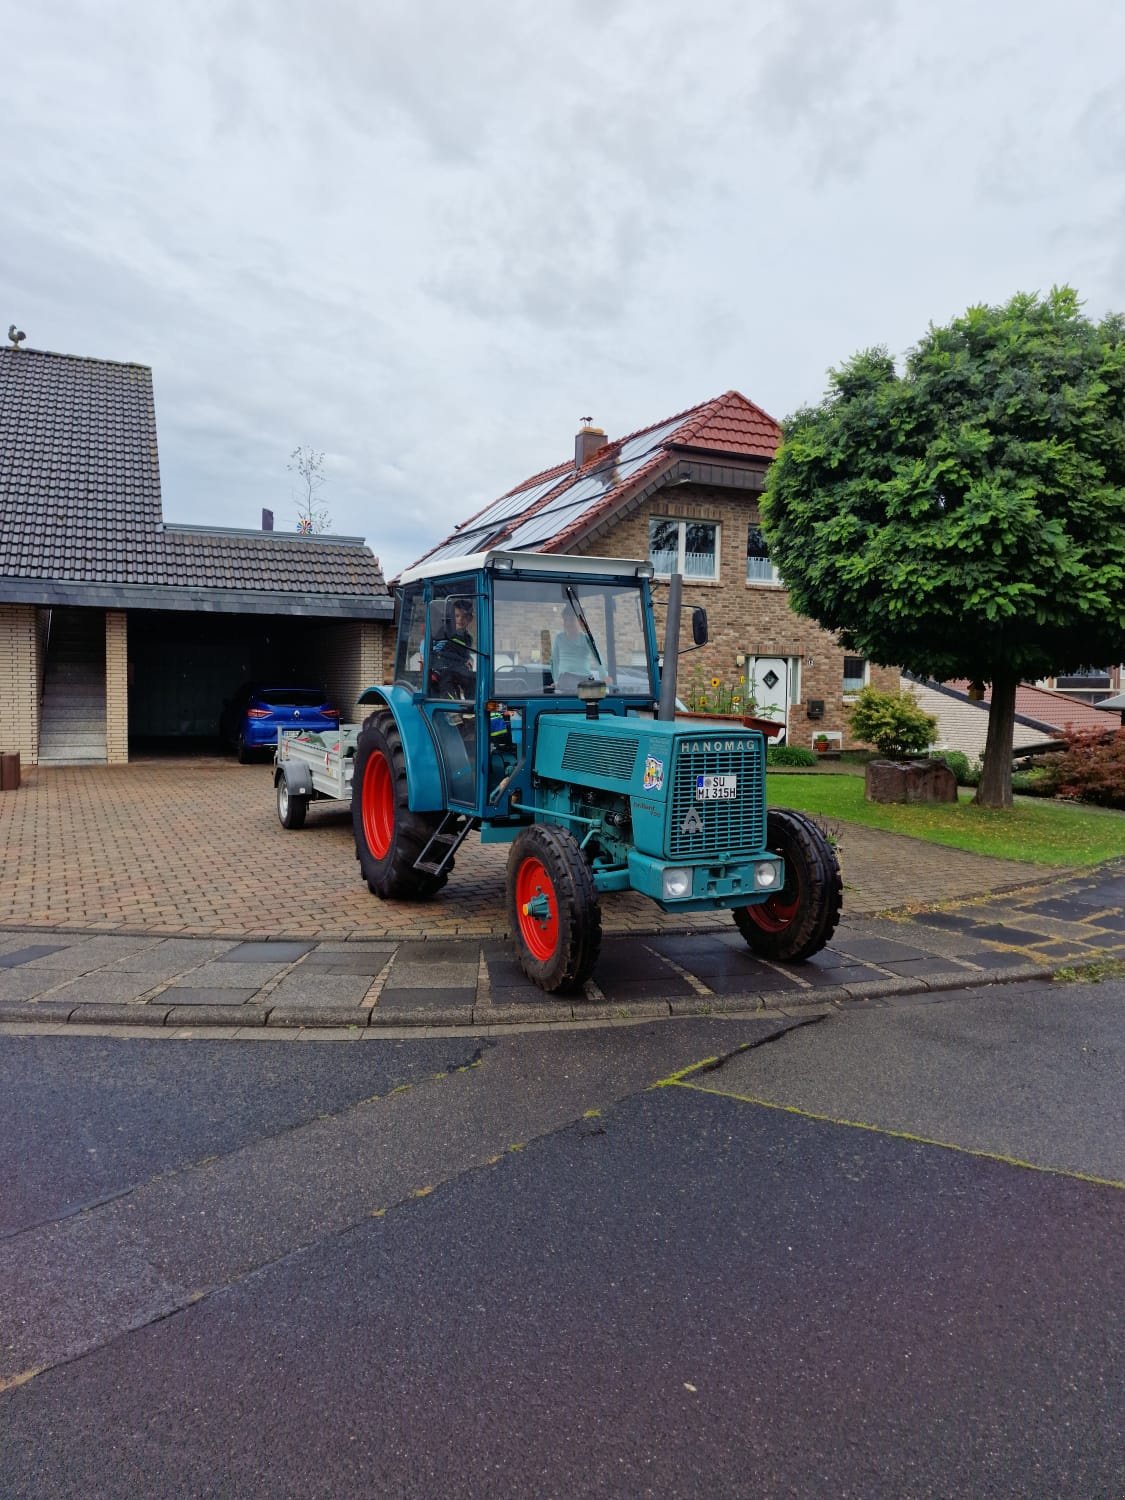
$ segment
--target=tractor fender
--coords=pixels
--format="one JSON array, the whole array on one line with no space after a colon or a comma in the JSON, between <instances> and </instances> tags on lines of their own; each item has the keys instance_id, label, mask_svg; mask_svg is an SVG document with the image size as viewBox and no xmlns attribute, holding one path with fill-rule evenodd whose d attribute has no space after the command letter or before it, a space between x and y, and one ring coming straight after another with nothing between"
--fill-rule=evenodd
<instances>
[{"instance_id":1,"label":"tractor fender","mask_svg":"<svg viewBox=\"0 0 1125 1500\"><path fill-rule=\"evenodd\" d=\"M446 810L440 769L436 748L426 716L416 702L412 691L397 685L368 687L360 696L357 702L390 710L402 741L406 767L409 810L415 812L434 812Z\"/></svg>"},{"instance_id":2,"label":"tractor fender","mask_svg":"<svg viewBox=\"0 0 1125 1500\"><path fill-rule=\"evenodd\" d=\"M287 761L276 764L274 778L275 786L284 778L290 797L312 797L314 791L311 770L307 765Z\"/></svg>"}]
</instances>

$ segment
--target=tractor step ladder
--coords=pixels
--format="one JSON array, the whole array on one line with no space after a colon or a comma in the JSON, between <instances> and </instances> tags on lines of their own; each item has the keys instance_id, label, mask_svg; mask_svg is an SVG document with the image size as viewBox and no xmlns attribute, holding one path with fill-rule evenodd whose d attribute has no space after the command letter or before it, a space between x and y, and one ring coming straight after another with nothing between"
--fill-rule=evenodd
<instances>
[{"instance_id":1,"label":"tractor step ladder","mask_svg":"<svg viewBox=\"0 0 1125 1500\"><path fill-rule=\"evenodd\" d=\"M447 811L414 864L413 869L432 875L442 874L458 849L475 825L474 819L452 811ZM440 850L444 850L440 858L429 859L432 850L436 856Z\"/></svg>"}]
</instances>

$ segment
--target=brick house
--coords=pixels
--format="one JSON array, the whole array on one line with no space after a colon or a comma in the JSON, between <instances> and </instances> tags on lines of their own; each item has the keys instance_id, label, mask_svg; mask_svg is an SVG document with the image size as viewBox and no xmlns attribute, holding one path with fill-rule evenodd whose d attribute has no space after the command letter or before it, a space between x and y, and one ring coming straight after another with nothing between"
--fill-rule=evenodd
<instances>
[{"instance_id":1,"label":"brick house","mask_svg":"<svg viewBox=\"0 0 1125 1500\"><path fill-rule=\"evenodd\" d=\"M656 569L655 595L661 631L669 573L683 572L685 601L708 608L709 646L680 659L680 696L695 686L707 691L714 678L726 689L751 686L758 702L785 716L788 743L810 745L817 733L826 732L836 744L851 745L844 716L849 699L868 681L885 691L899 691L899 669L882 668L845 653L834 636L790 609L788 596L771 563L760 523L759 503L768 466L781 439L779 424L739 393L733 391L624 438L609 440L600 429L585 425L576 436L573 458L530 477L465 521L419 562L466 556L493 546L536 551L650 558Z\"/></svg>"},{"instance_id":2,"label":"brick house","mask_svg":"<svg viewBox=\"0 0 1125 1500\"><path fill-rule=\"evenodd\" d=\"M378 561L360 538L311 537L264 530L175 525L163 519L151 371L143 366L19 348L0 348L0 749L20 751L25 762L124 762L134 745L201 742L215 735L222 705L244 681L266 678L326 687L346 717L355 714L357 694L382 676L382 627L394 609Z\"/></svg>"}]
</instances>

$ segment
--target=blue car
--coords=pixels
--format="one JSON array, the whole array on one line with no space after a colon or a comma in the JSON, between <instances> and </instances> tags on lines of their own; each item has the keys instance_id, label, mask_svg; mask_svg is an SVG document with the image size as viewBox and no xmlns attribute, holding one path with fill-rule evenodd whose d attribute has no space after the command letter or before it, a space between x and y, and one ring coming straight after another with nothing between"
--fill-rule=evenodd
<instances>
[{"instance_id":1,"label":"blue car","mask_svg":"<svg viewBox=\"0 0 1125 1500\"><path fill-rule=\"evenodd\" d=\"M330 702L322 687L283 687L253 683L244 685L224 707L220 727L221 737L235 752L240 763L245 764L264 752L272 752L276 747L279 727L321 732L339 729L340 713Z\"/></svg>"}]
</instances>

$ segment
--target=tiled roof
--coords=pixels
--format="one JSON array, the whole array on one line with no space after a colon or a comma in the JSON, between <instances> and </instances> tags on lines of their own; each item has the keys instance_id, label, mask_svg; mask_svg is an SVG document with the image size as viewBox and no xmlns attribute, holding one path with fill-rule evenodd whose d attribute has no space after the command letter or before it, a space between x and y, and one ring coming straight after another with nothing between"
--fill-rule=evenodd
<instances>
[{"instance_id":1,"label":"tiled roof","mask_svg":"<svg viewBox=\"0 0 1125 1500\"><path fill-rule=\"evenodd\" d=\"M939 688L903 677L902 688L913 693L926 713L933 715L938 721L937 746L942 749L962 751L972 759L979 760L984 754L989 716L987 704L970 700L962 693ZM1016 720L1013 739L1014 749L1020 751L1039 746L1057 737Z\"/></svg>"},{"instance_id":2,"label":"tiled roof","mask_svg":"<svg viewBox=\"0 0 1125 1500\"><path fill-rule=\"evenodd\" d=\"M320 539L281 533L236 533L163 524L151 371L143 366L23 349L0 350L0 580L47 580L58 584L255 591L333 597L386 597L387 589L377 560L360 539Z\"/></svg>"},{"instance_id":3,"label":"tiled roof","mask_svg":"<svg viewBox=\"0 0 1125 1500\"><path fill-rule=\"evenodd\" d=\"M619 439L609 440L578 470L571 460L539 472L490 502L424 555L419 561L465 556L497 545L533 551L563 551L641 489L679 457L708 454L769 462L781 439L780 427L771 417L736 391L730 392Z\"/></svg>"},{"instance_id":4,"label":"tiled roof","mask_svg":"<svg viewBox=\"0 0 1125 1500\"><path fill-rule=\"evenodd\" d=\"M1019 718L1060 731L1070 728L1079 729L1104 729L1116 727L1119 721L1117 714L1071 698L1058 692L1022 683L1017 686L1015 712ZM966 693L970 684L963 680L947 683L947 687L959 693ZM984 696L985 705L990 701L991 689L986 684Z\"/></svg>"}]
</instances>

